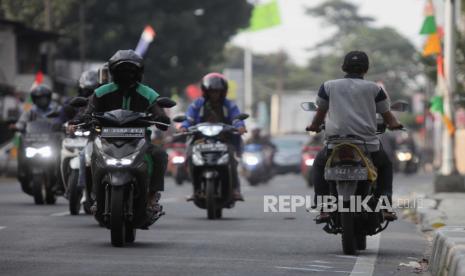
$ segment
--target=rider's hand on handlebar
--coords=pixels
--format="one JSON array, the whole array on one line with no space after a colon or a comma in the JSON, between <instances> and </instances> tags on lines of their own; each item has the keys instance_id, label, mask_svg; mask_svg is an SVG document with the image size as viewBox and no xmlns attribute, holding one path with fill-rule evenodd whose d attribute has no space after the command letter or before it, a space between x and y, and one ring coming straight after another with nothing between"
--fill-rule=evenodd
<instances>
[{"instance_id":1,"label":"rider's hand on handlebar","mask_svg":"<svg viewBox=\"0 0 465 276\"><path fill-rule=\"evenodd\" d=\"M184 127L182 127L177 130L179 131L177 132L184 133L188 132L188 129Z\"/></svg>"},{"instance_id":2,"label":"rider's hand on handlebar","mask_svg":"<svg viewBox=\"0 0 465 276\"><path fill-rule=\"evenodd\" d=\"M404 129L404 126L400 123L394 123L396 124L388 125L388 129L391 130L399 130Z\"/></svg>"},{"instance_id":3,"label":"rider's hand on handlebar","mask_svg":"<svg viewBox=\"0 0 465 276\"><path fill-rule=\"evenodd\" d=\"M320 126L312 124L306 127L306 131L314 132L318 132L317 133L321 131L321 130Z\"/></svg>"},{"instance_id":4,"label":"rider's hand on handlebar","mask_svg":"<svg viewBox=\"0 0 465 276\"><path fill-rule=\"evenodd\" d=\"M66 129L66 133L74 133L76 131L77 127L76 125L70 124L69 124Z\"/></svg>"},{"instance_id":5,"label":"rider's hand on handlebar","mask_svg":"<svg viewBox=\"0 0 465 276\"><path fill-rule=\"evenodd\" d=\"M237 129L237 132L241 135L246 133L247 131L245 127L241 127Z\"/></svg>"}]
</instances>

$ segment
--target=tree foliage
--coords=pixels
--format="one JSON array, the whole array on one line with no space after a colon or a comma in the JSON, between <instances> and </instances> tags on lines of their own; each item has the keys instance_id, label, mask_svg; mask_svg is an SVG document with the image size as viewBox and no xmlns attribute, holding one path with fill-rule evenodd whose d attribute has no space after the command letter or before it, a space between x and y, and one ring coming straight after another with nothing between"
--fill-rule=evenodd
<instances>
[{"instance_id":1,"label":"tree foliage","mask_svg":"<svg viewBox=\"0 0 465 276\"><path fill-rule=\"evenodd\" d=\"M212 61L221 53L225 43L240 29L248 25L252 7L246 0L168 0L140 0L136 1L114 0L88 0L84 1L72 0L63 1L59 0L51 0L53 15L53 30L64 34L58 45L58 56L66 58L78 58L79 54L78 47L79 5L85 5L86 21L86 52L88 58L98 60L107 60L117 49L124 49L135 48L143 28L147 25L153 26L156 31L157 35L145 57L146 70L144 81L148 83L163 94L179 91L187 84L198 80L207 70ZM26 22L29 26L38 27L43 27L43 1L13 0L3 0L0 8L5 17Z\"/></svg>"}]
</instances>

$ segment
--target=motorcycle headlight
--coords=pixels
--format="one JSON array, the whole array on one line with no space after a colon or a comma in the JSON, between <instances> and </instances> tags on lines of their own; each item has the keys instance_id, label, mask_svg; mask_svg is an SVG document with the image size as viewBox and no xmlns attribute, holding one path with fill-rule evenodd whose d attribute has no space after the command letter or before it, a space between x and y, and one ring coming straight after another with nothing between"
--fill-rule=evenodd
<instances>
[{"instance_id":1,"label":"motorcycle headlight","mask_svg":"<svg viewBox=\"0 0 465 276\"><path fill-rule=\"evenodd\" d=\"M412 158L413 157L411 153L409 152L398 152L397 155L398 160L402 162L406 161L410 161Z\"/></svg>"},{"instance_id":2,"label":"motorcycle headlight","mask_svg":"<svg viewBox=\"0 0 465 276\"><path fill-rule=\"evenodd\" d=\"M199 126L198 129L203 135L208 136L215 136L219 134L223 129L223 126L219 125L207 125L203 126Z\"/></svg>"},{"instance_id":3,"label":"motorcycle headlight","mask_svg":"<svg viewBox=\"0 0 465 276\"><path fill-rule=\"evenodd\" d=\"M199 166L200 166L204 165L204 161L200 153L197 152L192 155L192 161L194 165Z\"/></svg>"},{"instance_id":4,"label":"motorcycle headlight","mask_svg":"<svg viewBox=\"0 0 465 276\"><path fill-rule=\"evenodd\" d=\"M219 165L223 165L228 163L229 159L229 154L227 153L225 154L219 158L217 162Z\"/></svg>"},{"instance_id":5,"label":"motorcycle headlight","mask_svg":"<svg viewBox=\"0 0 465 276\"><path fill-rule=\"evenodd\" d=\"M244 161L247 165L254 166L258 164L260 160L259 159L257 156L251 155L248 155L244 156Z\"/></svg>"},{"instance_id":6,"label":"motorcycle headlight","mask_svg":"<svg viewBox=\"0 0 465 276\"><path fill-rule=\"evenodd\" d=\"M311 158L312 159L306 159L305 161L305 165L308 166L313 166L315 159Z\"/></svg>"},{"instance_id":7,"label":"motorcycle headlight","mask_svg":"<svg viewBox=\"0 0 465 276\"><path fill-rule=\"evenodd\" d=\"M78 130L74 132L74 135L77 136L88 136L90 135L90 131L84 131Z\"/></svg>"},{"instance_id":8,"label":"motorcycle headlight","mask_svg":"<svg viewBox=\"0 0 465 276\"><path fill-rule=\"evenodd\" d=\"M185 162L185 157L183 156L174 156L172 160L173 164L181 164Z\"/></svg>"},{"instance_id":9,"label":"motorcycle headlight","mask_svg":"<svg viewBox=\"0 0 465 276\"><path fill-rule=\"evenodd\" d=\"M31 158L37 155L37 154L44 158L48 158L52 156L52 150L50 146L45 146L40 148L28 147L25 150L26 156L27 158Z\"/></svg>"},{"instance_id":10,"label":"motorcycle headlight","mask_svg":"<svg viewBox=\"0 0 465 276\"><path fill-rule=\"evenodd\" d=\"M128 166L132 164L139 152L136 152L132 154L120 159L114 158L107 156L103 155L104 159L106 164L110 166Z\"/></svg>"}]
</instances>

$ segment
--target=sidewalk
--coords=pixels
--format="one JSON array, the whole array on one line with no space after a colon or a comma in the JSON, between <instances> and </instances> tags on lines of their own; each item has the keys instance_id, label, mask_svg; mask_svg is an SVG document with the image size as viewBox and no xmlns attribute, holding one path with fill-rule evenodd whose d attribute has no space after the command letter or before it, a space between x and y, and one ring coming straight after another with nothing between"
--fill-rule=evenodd
<instances>
[{"instance_id":1,"label":"sidewalk","mask_svg":"<svg viewBox=\"0 0 465 276\"><path fill-rule=\"evenodd\" d=\"M422 231L434 231L434 235L432 249L432 255L430 261L430 268L432 275L451 276L461 276L465 275L465 193L436 193L417 197L414 200L421 203L416 210L416 217L421 227Z\"/></svg>"}]
</instances>

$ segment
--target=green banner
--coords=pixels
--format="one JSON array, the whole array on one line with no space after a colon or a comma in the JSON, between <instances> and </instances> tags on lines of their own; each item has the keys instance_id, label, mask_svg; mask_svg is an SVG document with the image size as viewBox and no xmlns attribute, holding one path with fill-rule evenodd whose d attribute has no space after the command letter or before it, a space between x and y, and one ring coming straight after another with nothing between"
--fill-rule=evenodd
<instances>
[{"instance_id":1,"label":"green banner","mask_svg":"<svg viewBox=\"0 0 465 276\"><path fill-rule=\"evenodd\" d=\"M254 7L249 28L245 31L257 31L273 27L281 24L281 20L279 12L279 8L277 0L271 0L273 1L263 4L259 4Z\"/></svg>"}]
</instances>

